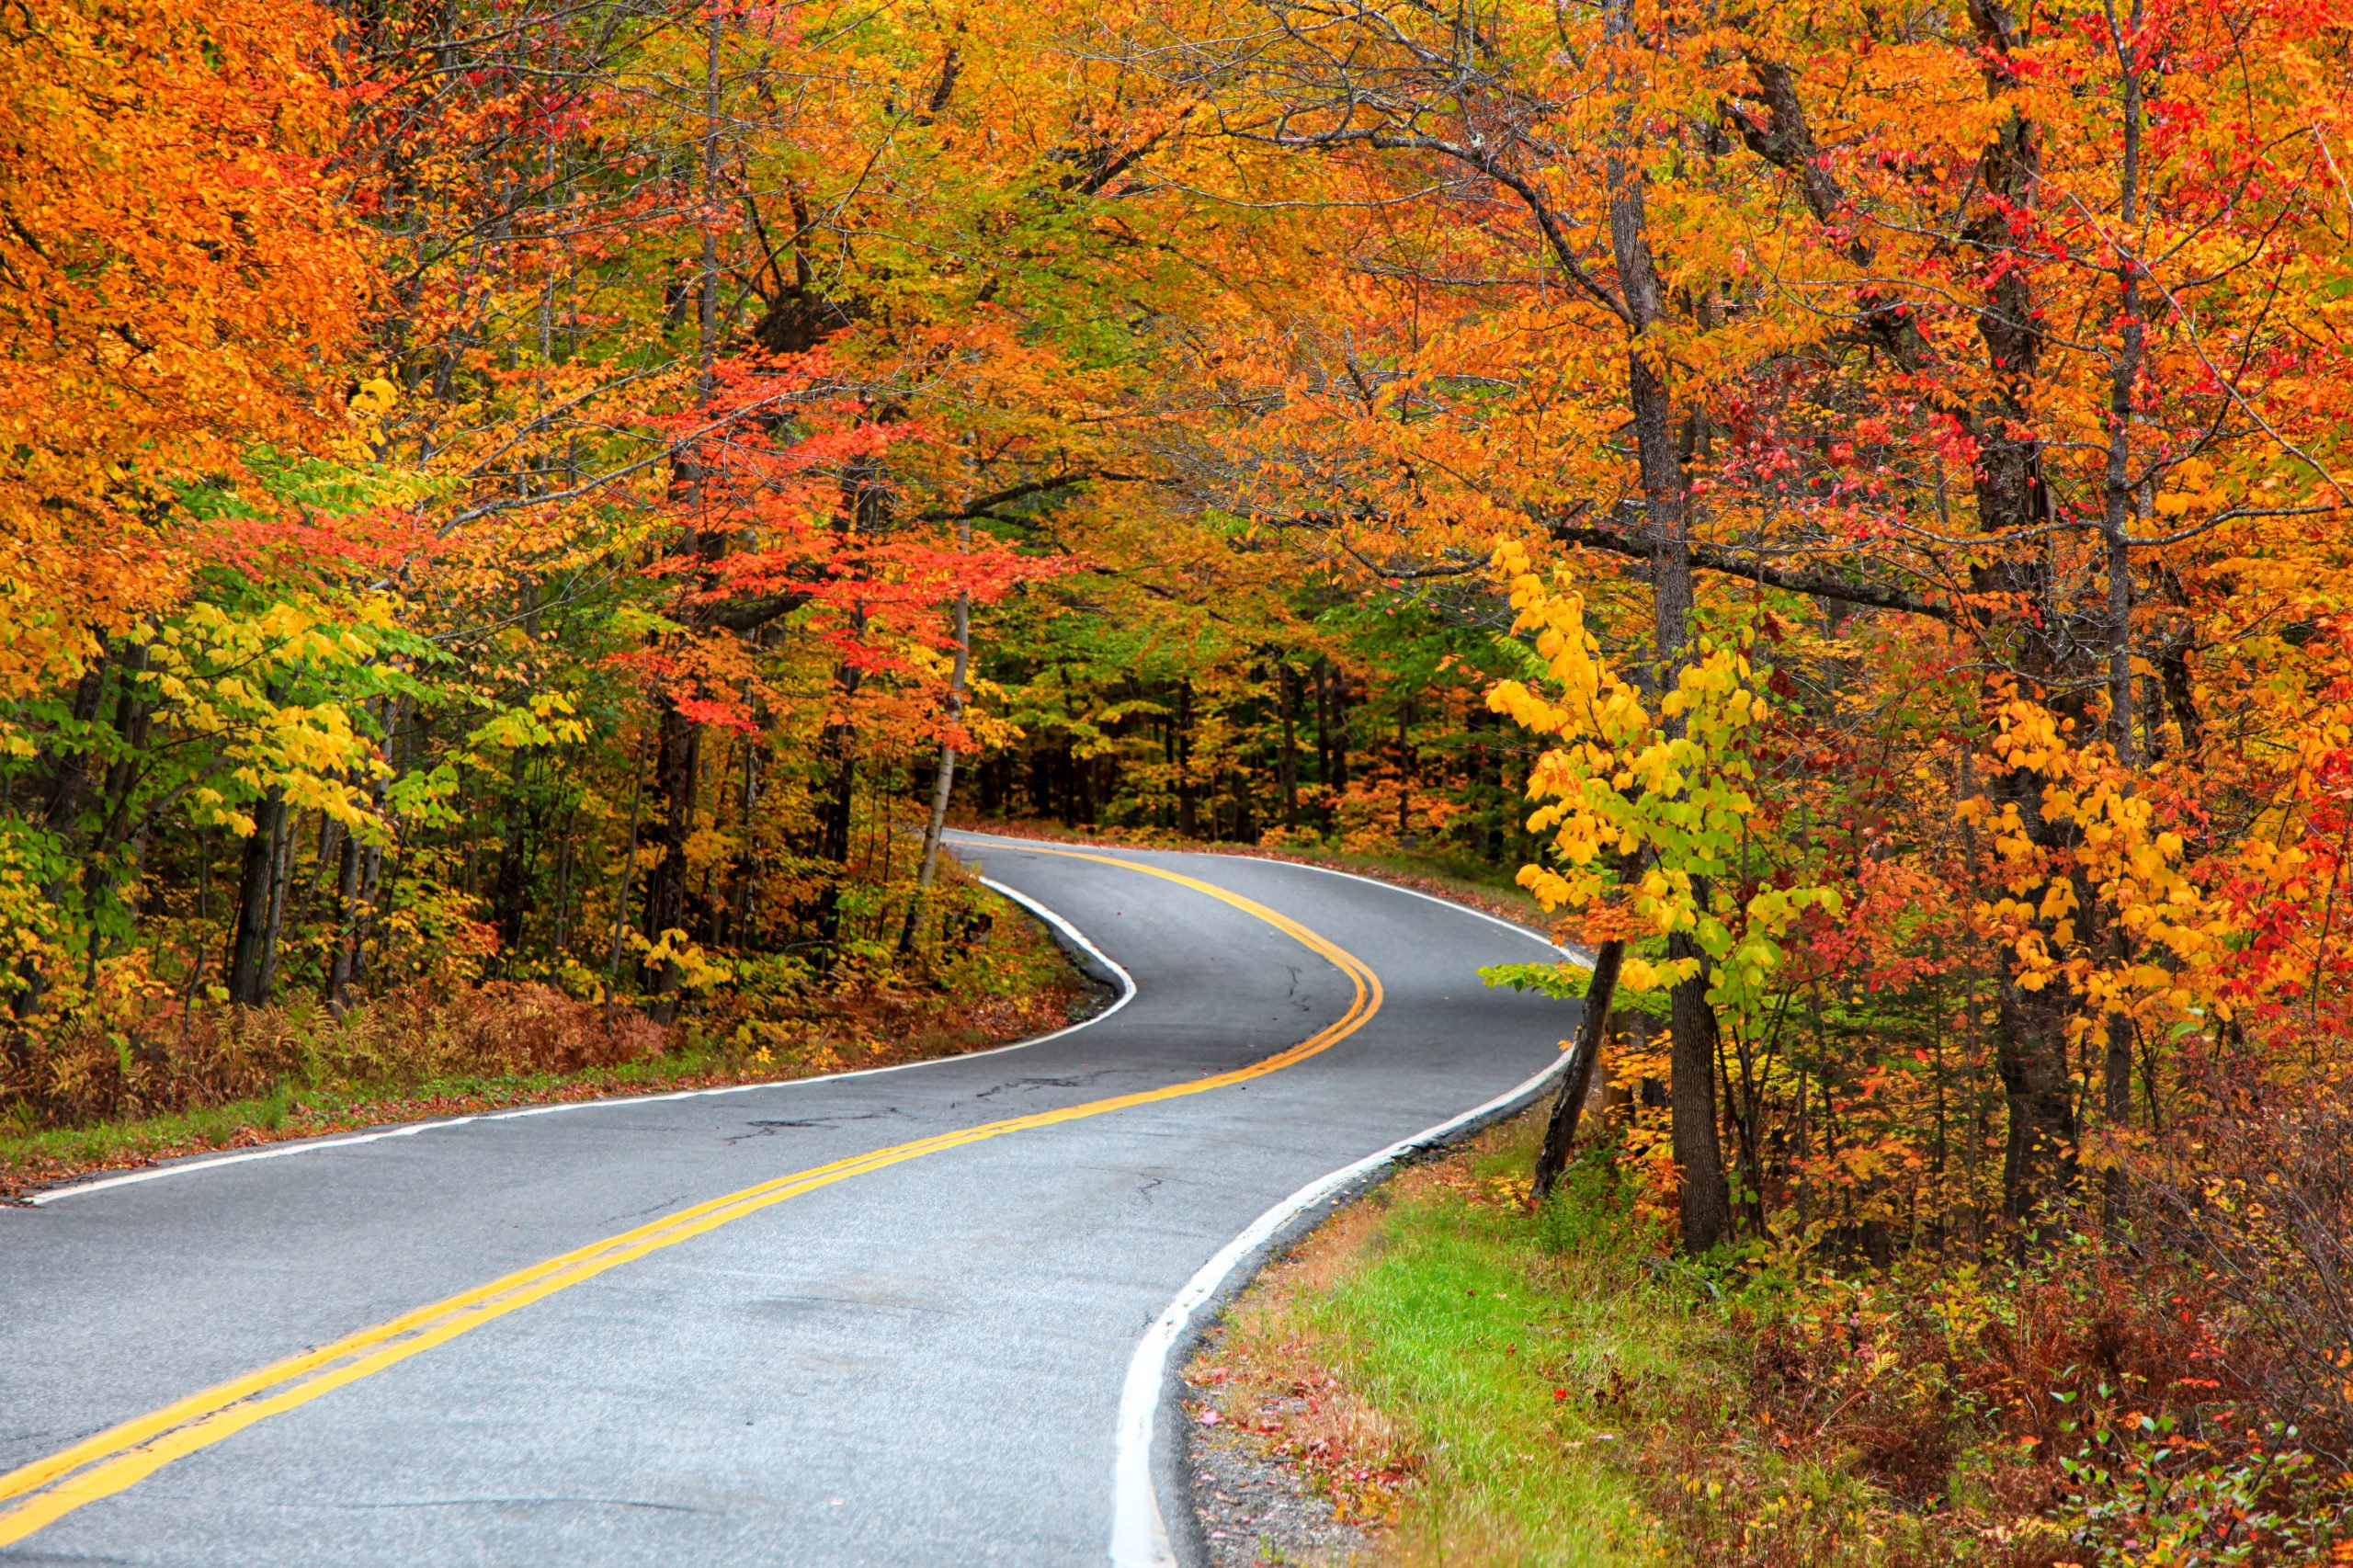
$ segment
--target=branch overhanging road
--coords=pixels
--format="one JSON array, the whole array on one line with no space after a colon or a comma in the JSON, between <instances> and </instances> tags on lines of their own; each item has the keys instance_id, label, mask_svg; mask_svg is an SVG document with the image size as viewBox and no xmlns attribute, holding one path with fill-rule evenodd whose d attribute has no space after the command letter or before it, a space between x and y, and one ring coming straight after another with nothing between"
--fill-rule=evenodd
<instances>
[{"instance_id":1,"label":"branch overhanging road","mask_svg":"<svg viewBox=\"0 0 2353 1568\"><path fill-rule=\"evenodd\" d=\"M1538 955L1530 937L1464 909L1313 869L1227 856L1089 851L959 835L959 852L992 879L1060 914L1134 979L1134 999L1111 1017L1019 1048L878 1074L487 1117L235 1161L200 1161L0 1211L0 1562L262 1563L1075 1563L1102 1562L1112 1528L1112 1448L1123 1380L1140 1338L1211 1257L1288 1193L1510 1089L1553 1062L1574 1015L1544 999L1484 989L1476 968Z\"/></svg>"}]
</instances>

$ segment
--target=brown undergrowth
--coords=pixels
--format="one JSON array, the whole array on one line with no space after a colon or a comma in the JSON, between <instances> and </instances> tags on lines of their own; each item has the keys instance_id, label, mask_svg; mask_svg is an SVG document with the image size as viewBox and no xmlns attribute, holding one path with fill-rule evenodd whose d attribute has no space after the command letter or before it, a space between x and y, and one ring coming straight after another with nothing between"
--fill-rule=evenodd
<instances>
[{"instance_id":1,"label":"brown undergrowth","mask_svg":"<svg viewBox=\"0 0 2353 1568\"><path fill-rule=\"evenodd\" d=\"M356 1006L339 1018L314 999L246 1010L199 1000L117 1012L50 1039L23 1065L0 1065L0 1199L88 1173L214 1150L520 1105L782 1079L921 1060L989 1047L1060 1027L1096 1005L1096 991L1030 920L1003 920L926 974L869 970L787 994L717 993L680 1024L661 1028L627 1005L608 1008L534 982L410 985Z\"/></svg>"}]
</instances>

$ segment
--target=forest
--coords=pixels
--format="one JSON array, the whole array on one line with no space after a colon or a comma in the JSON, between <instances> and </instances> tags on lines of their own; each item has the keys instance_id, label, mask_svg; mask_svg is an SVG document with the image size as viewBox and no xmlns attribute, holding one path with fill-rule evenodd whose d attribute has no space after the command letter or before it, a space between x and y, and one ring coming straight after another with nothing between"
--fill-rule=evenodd
<instances>
[{"instance_id":1,"label":"forest","mask_svg":"<svg viewBox=\"0 0 2353 1568\"><path fill-rule=\"evenodd\" d=\"M2130 1403L2196 1435L2135 1470L2146 1505L2184 1462L2244 1482L2164 1562L2298 1560L2277 1448L2324 1490L2353 1469L2353 16L2325 0L1938 0L1734 7L1677 0L31 0L0 13L0 1113L26 1134L261 1092L310 1052L382 1052L421 1019L562 1035L561 1064L697 1045L760 1055L826 997L959 985L973 894L939 849L948 824L1399 859L1523 889L1597 964L1499 970L1492 981L1589 997L1582 1068L1618 1086L1596 1140L1664 1250L1862 1271L1928 1264L2146 1285L2114 1333L2204 1346Z\"/></svg>"}]
</instances>

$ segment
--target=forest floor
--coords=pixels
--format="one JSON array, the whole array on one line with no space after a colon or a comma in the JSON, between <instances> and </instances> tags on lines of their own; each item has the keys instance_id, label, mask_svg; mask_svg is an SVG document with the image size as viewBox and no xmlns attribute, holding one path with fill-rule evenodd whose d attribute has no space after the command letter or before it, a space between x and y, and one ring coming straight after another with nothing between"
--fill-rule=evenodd
<instances>
[{"instance_id":1,"label":"forest floor","mask_svg":"<svg viewBox=\"0 0 2353 1568\"><path fill-rule=\"evenodd\" d=\"M1847 1273L1756 1256L1704 1266L1671 1259L1661 1214L1589 1151L1554 1202L1531 1214L1526 1178L1540 1124L1532 1111L1396 1178L1338 1214L1266 1269L1224 1315L1188 1370L1196 1489L1219 1568L1257 1564L1648 1565L2107 1565L2353 1562L2353 1479L2298 1450L2296 1431L2216 1403L2219 1350L2189 1308L2178 1280L2141 1274L2089 1240L2029 1265L1921 1263Z\"/></svg>"},{"instance_id":2,"label":"forest floor","mask_svg":"<svg viewBox=\"0 0 2353 1568\"><path fill-rule=\"evenodd\" d=\"M732 996L671 1028L656 1028L629 1006L612 1013L540 985L495 983L443 994L398 993L335 1019L308 1001L259 1010L241 1018L214 1014L151 1057L115 1035L90 1041L88 1084L54 1085L51 1100L73 1107L75 1089L94 1112L35 1115L28 1102L0 1106L0 1203L81 1176L210 1152L522 1106L785 1080L926 1060L991 1048L1063 1027L1097 1010L1105 999L1034 919L1019 915L994 922L980 939L929 976L862 972L830 985L780 997ZM75 1055L60 1051L61 1072L72 1072Z\"/></svg>"}]
</instances>

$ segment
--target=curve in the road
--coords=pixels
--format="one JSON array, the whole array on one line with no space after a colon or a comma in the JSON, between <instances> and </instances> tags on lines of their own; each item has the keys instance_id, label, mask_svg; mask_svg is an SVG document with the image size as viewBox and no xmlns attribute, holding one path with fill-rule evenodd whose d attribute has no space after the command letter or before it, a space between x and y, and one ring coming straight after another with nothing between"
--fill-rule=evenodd
<instances>
[{"instance_id":1,"label":"curve in the road","mask_svg":"<svg viewBox=\"0 0 2353 1568\"><path fill-rule=\"evenodd\" d=\"M166 1405L0 1477L0 1547L20 1540L82 1506L135 1485L168 1463L613 1268L812 1191L876 1170L1000 1136L1208 1092L1266 1076L1318 1054L1360 1028L1381 1006L1382 983L1363 961L1289 915L1217 885L1156 865L1076 851L1025 845L1026 852L1093 861L1176 883L1231 905L1282 931L1342 970L1355 987L1354 1000L1340 1018L1298 1044L1239 1069L1185 1082L998 1120L886 1147L756 1184L544 1261Z\"/></svg>"},{"instance_id":2,"label":"curve in the road","mask_svg":"<svg viewBox=\"0 0 2353 1568\"><path fill-rule=\"evenodd\" d=\"M151 1568L404 1568L419 1562L559 1562L597 1568L675 1560L892 1568L1101 1563L1115 1529L1114 1457L1157 1485L1180 1558L1200 1558L1175 1444L1185 1335L1280 1240L1354 1189L1367 1154L1477 1102L1523 1093L1574 1016L1547 999L1483 987L1478 968L1520 957L1539 933L1393 885L1262 858L1106 847L1101 854L960 833L956 847L990 882L1067 915L1065 940L1133 982L1134 1005L1031 1041L896 1068L495 1113L188 1162L47 1194L40 1208L0 1209L0 1477L209 1389L562 1259L817 1171L863 1172L574 1283L305 1403L289 1404L1 1550L0 1564L114 1562ZM1363 1007L1358 980L1201 881L1284 913L1379 971L1384 1004L1337 1048L1245 1083L1227 1078ZM869 1157L1006 1119L1209 1078L1232 1087L1170 1097L881 1166ZM13 1501L28 1503L119 1456L100 1456Z\"/></svg>"}]
</instances>

